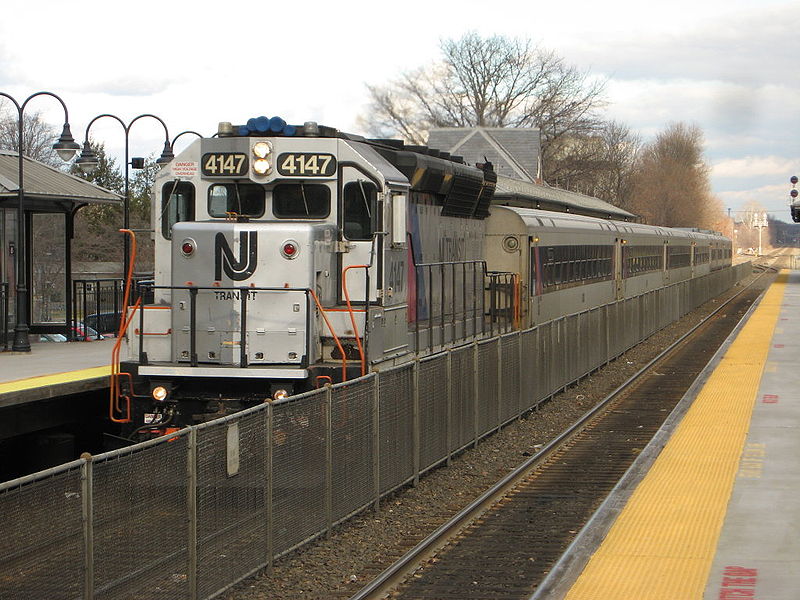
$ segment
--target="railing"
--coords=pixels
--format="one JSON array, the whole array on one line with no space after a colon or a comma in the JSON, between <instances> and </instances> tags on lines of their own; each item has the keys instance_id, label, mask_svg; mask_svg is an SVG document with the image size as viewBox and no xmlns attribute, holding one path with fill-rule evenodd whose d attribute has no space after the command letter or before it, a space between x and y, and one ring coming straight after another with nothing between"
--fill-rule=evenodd
<instances>
[{"instance_id":1,"label":"railing","mask_svg":"<svg viewBox=\"0 0 800 600\"><path fill-rule=\"evenodd\" d=\"M68 337L69 341L94 337L98 339L104 334L116 334L119 329L124 292L124 279L81 279L73 280L72 309L72 321L68 330ZM151 279L140 279L134 281L134 285L131 291L131 303L135 302L141 293L146 293L140 285ZM142 302L148 302L147 295ZM95 331L92 334L88 328Z\"/></svg>"},{"instance_id":2,"label":"railing","mask_svg":"<svg viewBox=\"0 0 800 600\"><path fill-rule=\"evenodd\" d=\"M308 352L312 330L310 321L311 311L310 289L306 288L248 287L198 286L158 286L142 283L140 292L146 296L157 290L171 290L173 306L181 304L181 300L177 297L176 292L185 291L188 296L188 322L189 348L183 362L188 362L193 368L200 364L197 349L197 333L198 295L202 291L218 294L227 292L238 295L239 304L239 340L227 340L230 344L239 346L238 368L248 368L250 364L248 358L247 329L250 295L258 293L303 294L305 302L305 335L304 348L307 352L305 361L296 365L299 369L307 366ZM148 365L148 358L144 349L144 337L149 334L144 330L144 310L139 309L138 328L134 333L137 337L139 352L139 364ZM178 312L173 312L173 319L175 319ZM177 331L172 331L175 336Z\"/></svg>"},{"instance_id":3,"label":"railing","mask_svg":"<svg viewBox=\"0 0 800 600\"><path fill-rule=\"evenodd\" d=\"M414 320L415 347L418 353L424 350L432 352L435 348L500 332L512 331L518 324L519 289L517 276L512 273L487 271L485 260L424 263L416 265L416 298Z\"/></svg>"},{"instance_id":4,"label":"railing","mask_svg":"<svg viewBox=\"0 0 800 600\"><path fill-rule=\"evenodd\" d=\"M485 333L486 324L483 316L486 304L483 292L486 273L486 261L456 261L415 264L415 284L416 294L414 318L415 348L419 353L425 346L430 353L437 346L443 346L449 342L474 338ZM459 324L461 329L457 330Z\"/></svg>"},{"instance_id":5,"label":"railing","mask_svg":"<svg viewBox=\"0 0 800 600\"><path fill-rule=\"evenodd\" d=\"M242 412L121 450L83 459L0 485L0 514L4 515L0 548L4 576L0 578L0 598L102 599L127 598L211 598L285 554L322 535L354 514L376 506L380 499L478 441L738 281L746 272L748 264L543 323L530 329L457 346L419 360L282 401L263 404Z\"/></svg>"},{"instance_id":6,"label":"railing","mask_svg":"<svg viewBox=\"0 0 800 600\"><path fill-rule=\"evenodd\" d=\"M504 272L487 272L488 285L486 290L489 298L489 310L487 314L490 326L490 335L494 335L495 331L499 333L506 333L519 327L520 315L520 292L519 277L516 273Z\"/></svg>"},{"instance_id":7,"label":"railing","mask_svg":"<svg viewBox=\"0 0 800 600\"><path fill-rule=\"evenodd\" d=\"M2 282L0 285L0 343L4 351L9 350L9 343L11 336L9 306L9 286L8 282Z\"/></svg>"}]
</instances>

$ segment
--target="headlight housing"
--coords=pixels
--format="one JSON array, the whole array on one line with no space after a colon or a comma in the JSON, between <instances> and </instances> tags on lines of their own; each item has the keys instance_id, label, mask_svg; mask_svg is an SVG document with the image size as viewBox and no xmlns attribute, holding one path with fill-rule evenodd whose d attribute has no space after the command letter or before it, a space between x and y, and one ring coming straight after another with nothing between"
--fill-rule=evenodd
<instances>
[{"instance_id":1,"label":"headlight housing","mask_svg":"<svg viewBox=\"0 0 800 600\"><path fill-rule=\"evenodd\" d=\"M272 143L268 141L265 140L254 143L251 150L253 161L253 170L256 175L264 176L270 173L272 169Z\"/></svg>"}]
</instances>

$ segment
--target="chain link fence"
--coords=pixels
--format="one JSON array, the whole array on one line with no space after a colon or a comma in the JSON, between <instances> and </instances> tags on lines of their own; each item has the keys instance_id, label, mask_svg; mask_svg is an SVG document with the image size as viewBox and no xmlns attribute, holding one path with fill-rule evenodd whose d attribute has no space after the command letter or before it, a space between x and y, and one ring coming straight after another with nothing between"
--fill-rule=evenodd
<instances>
[{"instance_id":1,"label":"chain link fence","mask_svg":"<svg viewBox=\"0 0 800 600\"><path fill-rule=\"evenodd\" d=\"M317 537L354 514L378 505L380 498L440 464L604 364L701 303L729 288L749 272L750 263L546 323L527 330L478 341L354 380L248 410L131 447L77 461L0 485L0 512L4 515L0 548L0 599L204 599L213 597L283 555Z\"/></svg>"}]
</instances>

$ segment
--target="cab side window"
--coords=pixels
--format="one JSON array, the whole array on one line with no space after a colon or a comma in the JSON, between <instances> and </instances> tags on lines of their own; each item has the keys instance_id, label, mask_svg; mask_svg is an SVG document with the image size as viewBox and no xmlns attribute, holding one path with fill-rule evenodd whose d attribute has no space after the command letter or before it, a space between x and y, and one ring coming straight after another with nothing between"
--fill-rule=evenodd
<instances>
[{"instance_id":1,"label":"cab side window","mask_svg":"<svg viewBox=\"0 0 800 600\"><path fill-rule=\"evenodd\" d=\"M317 184L292 183L288 184L279 184L274 187L272 196L273 200L273 212L275 217L285 219L301 219L305 218L318 219L327 217L330 213L330 189L325 185Z\"/></svg>"},{"instance_id":2,"label":"cab side window","mask_svg":"<svg viewBox=\"0 0 800 600\"><path fill-rule=\"evenodd\" d=\"M195 189L194 185L188 182L174 180L165 183L162 188L162 206L161 210L162 234L165 239L171 239L172 228L175 223L183 221L193 221L195 218Z\"/></svg>"},{"instance_id":3,"label":"cab side window","mask_svg":"<svg viewBox=\"0 0 800 600\"><path fill-rule=\"evenodd\" d=\"M262 185L247 183L227 183L213 185L209 188L208 205L209 216L220 218L229 217L235 215L257 218L263 216L265 209L265 191Z\"/></svg>"},{"instance_id":4,"label":"cab side window","mask_svg":"<svg viewBox=\"0 0 800 600\"><path fill-rule=\"evenodd\" d=\"M376 209L377 193L377 187L369 182L358 181L347 183L343 188L343 227L345 237L349 240L372 240L374 217Z\"/></svg>"}]
</instances>

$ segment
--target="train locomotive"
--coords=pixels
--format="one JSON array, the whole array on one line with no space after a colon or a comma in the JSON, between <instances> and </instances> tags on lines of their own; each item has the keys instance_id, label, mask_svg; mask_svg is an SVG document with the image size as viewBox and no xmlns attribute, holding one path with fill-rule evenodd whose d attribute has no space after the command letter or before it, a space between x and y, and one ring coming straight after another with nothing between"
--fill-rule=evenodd
<instances>
[{"instance_id":1,"label":"train locomotive","mask_svg":"<svg viewBox=\"0 0 800 600\"><path fill-rule=\"evenodd\" d=\"M716 233L663 228L493 203L497 177L490 163L471 166L446 153L393 140L369 140L310 122L295 127L278 118L258 117L238 127L222 122L215 137L198 139L159 172L154 187L153 220L156 260L152 304L130 308L126 355L120 366L110 415L130 431L158 434L262 402L348 379L468 341L532 325L723 268L731 262L731 241Z\"/></svg>"}]
</instances>

